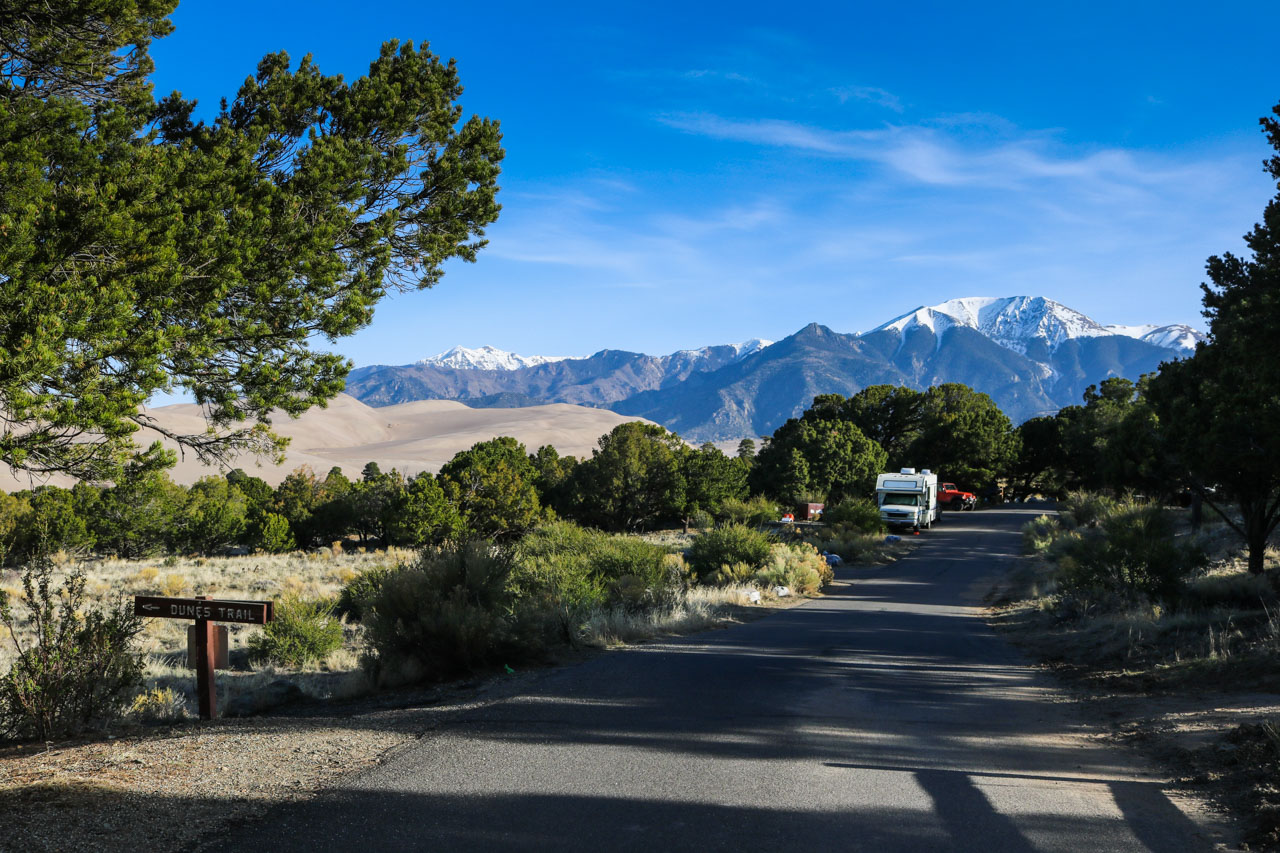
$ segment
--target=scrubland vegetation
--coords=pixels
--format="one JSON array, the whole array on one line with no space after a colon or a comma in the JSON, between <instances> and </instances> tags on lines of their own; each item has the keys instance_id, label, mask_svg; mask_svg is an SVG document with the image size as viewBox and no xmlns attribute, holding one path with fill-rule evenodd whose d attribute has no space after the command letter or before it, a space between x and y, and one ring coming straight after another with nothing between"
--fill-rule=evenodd
<instances>
[{"instance_id":1,"label":"scrubland vegetation","mask_svg":"<svg viewBox=\"0 0 1280 853\"><path fill-rule=\"evenodd\" d=\"M461 539L414 549L334 546L285 554L137 559L101 558L64 552L41 556L0 573L7 627L0 639L0 672L11 672L0 698L0 734L13 738L51 738L105 725L122 716L139 723L174 722L194 713L194 684L185 660L187 621L133 618L130 597L139 594L275 600L276 620L264 627L228 625L232 669L218 674L221 709L252 713L270 703L297 698L342 699L385 688L541 664L575 648L603 647L706 628L788 595L813 595L832 580L832 570L813 542L727 521L700 532L612 533L560 520L543 522L517 535L491 539ZM892 557L881 537L841 523L821 534L843 548L856 541L860 557ZM82 650L72 674L51 663L73 649ZM54 710L36 709L15 691L20 683ZM259 700L282 680L297 686ZM92 707L70 701L70 695L82 696ZM103 666L104 654L117 668Z\"/></svg>"},{"instance_id":2,"label":"scrubland vegetation","mask_svg":"<svg viewBox=\"0 0 1280 853\"><path fill-rule=\"evenodd\" d=\"M1024 548L1039 559L1029 563L1008 594L998 620L1057 669L1101 696L1143 695L1175 701L1189 695L1226 697L1232 694L1280 693L1280 552L1271 547L1265 554L1263 573L1253 573L1238 534L1224 519L1210 520L1193 529L1190 510L1164 507L1149 501L1076 491L1060 502L1060 513L1041 515L1023 528ZM1247 816L1251 842L1270 848L1280 843L1280 744L1276 719L1265 717L1221 722L1210 748L1165 750L1165 756L1189 784L1207 784L1212 795ZM1147 722L1133 723L1140 737Z\"/></svg>"}]
</instances>

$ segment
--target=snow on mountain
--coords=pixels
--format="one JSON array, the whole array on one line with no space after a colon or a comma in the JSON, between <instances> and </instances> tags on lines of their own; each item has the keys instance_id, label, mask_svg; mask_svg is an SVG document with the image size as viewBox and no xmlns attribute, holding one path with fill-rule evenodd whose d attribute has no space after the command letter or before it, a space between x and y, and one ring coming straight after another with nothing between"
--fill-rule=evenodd
<instances>
[{"instance_id":1,"label":"snow on mountain","mask_svg":"<svg viewBox=\"0 0 1280 853\"><path fill-rule=\"evenodd\" d=\"M1203 334L1186 325L1104 326L1081 313L1044 297L1015 296L1002 298L973 297L950 300L935 306L918 308L876 328L873 332L889 329L904 333L914 328L927 328L939 336L952 326L963 326L974 329L1004 347L1025 354L1029 343L1042 340L1052 352L1067 340L1120 334L1159 346L1177 349L1193 349L1197 340L1203 339Z\"/></svg>"},{"instance_id":2,"label":"snow on mountain","mask_svg":"<svg viewBox=\"0 0 1280 853\"><path fill-rule=\"evenodd\" d=\"M486 370L512 370L565 360L570 357L523 356L488 346L473 348L456 346L437 355L421 360L419 364L433 365L459 369Z\"/></svg>"},{"instance_id":3,"label":"snow on mountain","mask_svg":"<svg viewBox=\"0 0 1280 853\"><path fill-rule=\"evenodd\" d=\"M734 349L734 361L740 360L769 346L774 342L756 338L741 342L723 345ZM691 361L709 357L713 348L708 346L695 349L678 351L666 357L673 360L682 359L686 361Z\"/></svg>"},{"instance_id":4,"label":"snow on mountain","mask_svg":"<svg viewBox=\"0 0 1280 853\"><path fill-rule=\"evenodd\" d=\"M741 359L760 351L772 345L775 342L756 338L755 338L733 345L737 353L737 358Z\"/></svg>"},{"instance_id":5,"label":"snow on mountain","mask_svg":"<svg viewBox=\"0 0 1280 853\"><path fill-rule=\"evenodd\" d=\"M1206 340L1207 335L1185 324L1175 324L1160 326L1146 324L1144 325L1109 325L1105 327L1113 333L1135 338L1155 345L1173 349L1194 350L1198 342Z\"/></svg>"},{"instance_id":6,"label":"snow on mountain","mask_svg":"<svg viewBox=\"0 0 1280 853\"><path fill-rule=\"evenodd\" d=\"M468 370L500 370L509 371L543 364L582 358L575 357L523 356L488 346L473 348L456 346L434 356L420 360L419 364L438 366ZM771 345L772 341L754 338L739 343L724 345L734 350L734 360L740 360ZM696 362L710 357L712 347L703 347L698 349L682 350L665 357L670 361L685 363Z\"/></svg>"},{"instance_id":7,"label":"snow on mountain","mask_svg":"<svg viewBox=\"0 0 1280 853\"><path fill-rule=\"evenodd\" d=\"M949 300L936 306L919 308L878 327L874 331L889 329L905 332L916 327L928 328L940 337L945 330L953 326L963 326L974 329L1001 345L1018 352L1025 352L1028 342L1041 338L1052 351L1068 339L1113 334L1090 318L1061 304L1042 297L972 297Z\"/></svg>"}]
</instances>

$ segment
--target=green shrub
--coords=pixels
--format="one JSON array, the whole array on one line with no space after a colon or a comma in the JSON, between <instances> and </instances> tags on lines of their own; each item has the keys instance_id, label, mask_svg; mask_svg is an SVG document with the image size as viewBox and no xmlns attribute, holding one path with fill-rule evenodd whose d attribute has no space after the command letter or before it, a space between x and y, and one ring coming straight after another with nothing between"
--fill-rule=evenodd
<instances>
[{"instance_id":1,"label":"green shrub","mask_svg":"<svg viewBox=\"0 0 1280 853\"><path fill-rule=\"evenodd\" d=\"M366 611L364 622L368 647L365 662L379 683L390 684L451 677L500 663L524 659L541 651L536 613L526 620L512 608L513 596L507 585L512 566L510 554L486 542L473 542L459 546L423 552L416 563L394 570L384 579Z\"/></svg>"},{"instance_id":2,"label":"green shrub","mask_svg":"<svg viewBox=\"0 0 1280 853\"><path fill-rule=\"evenodd\" d=\"M731 564L723 564L708 576L706 582L716 586L727 586L735 584L744 584L753 579L757 573L757 567L744 561Z\"/></svg>"},{"instance_id":3,"label":"green shrub","mask_svg":"<svg viewBox=\"0 0 1280 853\"><path fill-rule=\"evenodd\" d=\"M567 618L593 607L638 606L666 601L680 587L681 573L671 565L668 551L663 547L632 536L610 534L582 528L570 522L556 522L540 526L524 537L514 549L511 582L512 590L519 601L549 608Z\"/></svg>"},{"instance_id":4,"label":"green shrub","mask_svg":"<svg viewBox=\"0 0 1280 853\"><path fill-rule=\"evenodd\" d=\"M714 520L710 513L704 510L699 509L691 514L688 521L690 527L701 530L711 528L714 524Z\"/></svg>"},{"instance_id":5,"label":"green shrub","mask_svg":"<svg viewBox=\"0 0 1280 853\"><path fill-rule=\"evenodd\" d=\"M1058 520L1047 515L1041 515L1023 525L1022 532L1024 550L1028 553L1042 553L1047 549L1063 528Z\"/></svg>"},{"instance_id":6,"label":"green shrub","mask_svg":"<svg viewBox=\"0 0 1280 853\"><path fill-rule=\"evenodd\" d=\"M553 522L539 527L527 534L515 547L509 583L510 590L517 607L526 612L539 611L554 624L560 640L569 643L575 642L577 625L587 611L604 605L609 596L609 581L591 569L591 558L597 541L606 534L589 531L569 522Z\"/></svg>"},{"instance_id":7,"label":"green shrub","mask_svg":"<svg viewBox=\"0 0 1280 853\"><path fill-rule=\"evenodd\" d=\"M715 583L712 576L723 567L745 564L754 572L765 566L770 556L771 539L767 534L741 524L730 524L695 536L686 555L686 560L697 577Z\"/></svg>"},{"instance_id":8,"label":"green shrub","mask_svg":"<svg viewBox=\"0 0 1280 853\"><path fill-rule=\"evenodd\" d=\"M338 597L335 609L337 615L355 622L362 622L366 608L380 590L382 582L396 569L391 566L378 566L359 573L344 585Z\"/></svg>"},{"instance_id":9,"label":"green shrub","mask_svg":"<svg viewBox=\"0 0 1280 853\"><path fill-rule=\"evenodd\" d=\"M320 599L309 600L290 594L277 602L274 611L274 619L263 626L261 632L251 636L247 644L252 660L271 661L288 667L299 668L308 664L322 661L342 645L343 631L341 620L335 613L335 601Z\"/></svg>"},{"instance_id":10,"label":"green shrub","mask_svg":"<svg viewBox=\"0 0 1280 853\"><path fill-rule=\"evenodd\" d=\"M728 523L758 527L765 524L778 521L782 512L778 504L762 496L756 496L748 500L728 499L722 502L719 515Z\"/></svg>"},{"instance_id":11,"label":"green shrub","mask_svg":"<svg viewBox=\"0 0 1280 853\"><path fill-rule=\"evenodd\" d=\"M834 506L825 508L822 517L822 521L833 528L849 529L869 534L881 533L885 529L880 517L880 509L874 500L867 498L849 498Z\"/></svg>"},{"instance_id":12,"label":"green shrub","mask_svg":"<svg viewBox=\"0 0 1280 853\"><path fill-rule=\"evenodd\" d=\"M1093 520L1098 526L1060 535L1046 551L1059 564L1058 580L1064 590L1092 590L1132 597L1139 594L1168 602L1176 597L1189 574L1205 562L1204 554L1197 547L1176 541L1172 515L1158 505L1138 502L1114 503L1104 506Z\"/></svg>"},{"instance_id":13,"label":"green shrub","mask_svg":"<svg viewBox=\"0 0 1280 853\"><path fill-rule=\"evenodd\" d=\"M1098 493L1078 491L1072 491L1060 502L1060 510L1070 518L1065 523L1071 527L1094 527L1105 517L1114 512L1119 505L1115 499Z\"/></svg>"},{"instance_id":14,"label":"green shrub","mask_svg":"<svg viewBox=\"0 0 1280 853\"><path fill-rule=\"evenodd\" d=\"M664 547L629 536L611 535L597 540L595 551L589 555L589 569L613 586L625 579L638 583L651 592L655 601L666 597L674 581L668 570L667 551Z\"/></svg>"},{"instance_id":15,"label":"green shrub","mask_svg":"<svg viewBox=\"0 0 1280 853\"><path fill-rule=\"evenodd\" d=\"M814 594L834 579L834 573L825 560L812 545L802 543L797 545L777 544L771 547L768 564L755 574L756 583L766 587L784 586L798 594Z\"/></svg>"},{"instance_id":16,"label":"green shrub","mask_svg":"<svg viewBox=\"0 0 1280 853\"><path fill-rule=\"evenodd\" d=\"M19 624L7 595L0 589L0 622L6 627L17 654L9 671L0 680L0 734L20 739L47 740L74 734L87 728L107 724L118 717L129 697L142 682L143 663L132 646L143 625L128 602L120 601L108 608L84 608L85 575L79 570L73 571L58 590L52 590L53 564L47 555L36 554L21 571L22 601L26 611L27 634L35 634L29 645L19 640Z\"/></svg>"},{"instance_id":17,"label":"green shrub","mask_svg":"<svg viewBox=\"0 0 1280 853\"><path fill-rule=\"evenodd\" d=\"M828 530L824 531L820 530L814 535L806 537L804 541L822 550L840 556L845 563L855 563L873 560L884 552L884 537L877 534L866 534L854 532L844 533Z\"/></svg>"},{"instance_id":18,"label":"green shrub","mask_svg":"<svg viewBox=\"0 0 1280 853\"><path fill-rule=\"evenodd\" d=\"M268 511L262 517L259 523L252 526L250 538L262 550L272 554L289 552L296 548L296 542L291 528L287 519L282 515Z\"/></svg>"}]
</instances>

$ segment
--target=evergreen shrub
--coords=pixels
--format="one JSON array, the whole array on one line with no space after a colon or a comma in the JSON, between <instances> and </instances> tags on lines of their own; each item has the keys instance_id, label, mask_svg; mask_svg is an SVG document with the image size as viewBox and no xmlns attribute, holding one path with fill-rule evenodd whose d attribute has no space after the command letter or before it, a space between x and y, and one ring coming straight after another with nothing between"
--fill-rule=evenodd
<instances>
[{"instance_id":1,"label":"evergreen shrub","mask_svg":"<svg viewBox=\"0 0 1280 853\"><path fill-rule=\"evenodd\" d=\"M821 520L831 527L842 531L853 530L868 534L883 533L884 527L880 517L880 508L872 498L849 498L833 506L825 508Z\"/></svg>"},{"instance_id":2,"label":"evergreen shrub","mask_svg":"<svg viewBox=\"0 0 1280 853\"><path fill-rule=\"evenodd\" d=\"M381 685L444 679L498 664L524 659L540 652L537 626L524 621L512 608L513 599L507 583L511 570L510 554L489 543L473 542L454 547L424 550L416 563L396 569L385 578L366 610L364 620L368 650L364 662Z\"/></svg>"},{"instance_id":3,"label":"evergreen shrub","mask_svg":"<svg viewBox=\"0 0 1280 853\"><path fill-rule=\"evenodd\" d=\"M755 527L778 521L782 513L779 504L762 496L756 496L746 500L733 498L723 501L720 508L720 514L727 523L745 525Z\"/></svg>"},{"instance_id":4,"label":"evergreen shrub","mask_svg":"<svg viewBox=\"0 0 1280 853\"><path fill-rule=\"evenodd\" d=\"M1026 552L1034 554L1046 551L1063 529L1058 519L1045 515L1041 515L1025 523L1022 528L1023 547Z\"/></svg>"},{"instance_id":5,"label":"evergreen shrub","mask_svg":"<svg viewBox=\"0 0 1280 853\"><path fill-rule=\"evenodd\" d=\"M681 574L672 565L666 548L631 536L611 534L583 528L569 522L554 522L537 527L519 542L513 551L512 586L518 598L527 606L542 607L567 620L592 608L624 605L632 608L665 601L679 588Z\"/></svg>"},{"instance_id":6,"label":"evergreen shrub","mask_svg":"<svg viewBox=\"0 0 1280 853\"><path fill-rule=\"evenodd\" d=\"M263 626L261 631L251 636L247 643L251 659L274 662L287 667L300 668L309 664L321 662L342 645L343 629L340 617L335 614L335 601L328 599L307 599L294 595L286 595L274 607L274 619Z\"/></svg>"},{"instance_id":7,"label":"evergreen shrub","mask_svg":"<svg viewBox=\"0 0 1280 853\"><path fill-rule=\"evenodd\" d=\"M1177 540L1173 514L1156 504L1140 501L1124 501L1073 495L1075 518L1081 525L1077 529L1054 532L1048 524L1042 526L1052 538L1043 551L1057 566L1057 580L1064 591L1119 596L1122 601L1143 597L1168 602L1178 599L1190 574L1205 564L1205 554L1197 546Z\"/></svg>"},{"instance_id":8,"label":"evergreen shrub","mask_svg":"<svg viewBox=\"0 0 1280 853\"><path fill-rule=\"evenodd\" d=\"M700 534L694 538L686 554L686 561L698 579L719 585L730 582L728 574L717 574L722 568L743 564L753 572L765 567L769 559L772 542L768 534L741 524L729 524Z\"/></svg>"},{"instance_id":9,"label":"evergreen shrub","mask_svg":"<svg viewBox=\"0 0 1280 853\"><path fill-rule=\"evenodd\" d=\"M340 616L355 622L361 622L370 603L377 595L384 580L395 571L395 566L383 565L362 571L346 582L339 594L334 611Z\"/></svg>"}]
</instances>

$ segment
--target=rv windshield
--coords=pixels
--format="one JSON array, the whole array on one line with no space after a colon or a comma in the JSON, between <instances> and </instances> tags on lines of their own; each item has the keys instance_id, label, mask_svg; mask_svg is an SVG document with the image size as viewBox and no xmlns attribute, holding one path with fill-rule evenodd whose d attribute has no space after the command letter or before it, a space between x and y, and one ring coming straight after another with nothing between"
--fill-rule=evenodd
<instances>
[{"instance_id":1,"label":"rv windshield","mask_svg":"<svg viewBox=\"0 0 1280 853\"><path fill-rule=\"evenodd\" d=\"M919 495L911 494L886 493L883 499L882 505L893 505L918 506Z\"/></svg>"}]
</instances>

